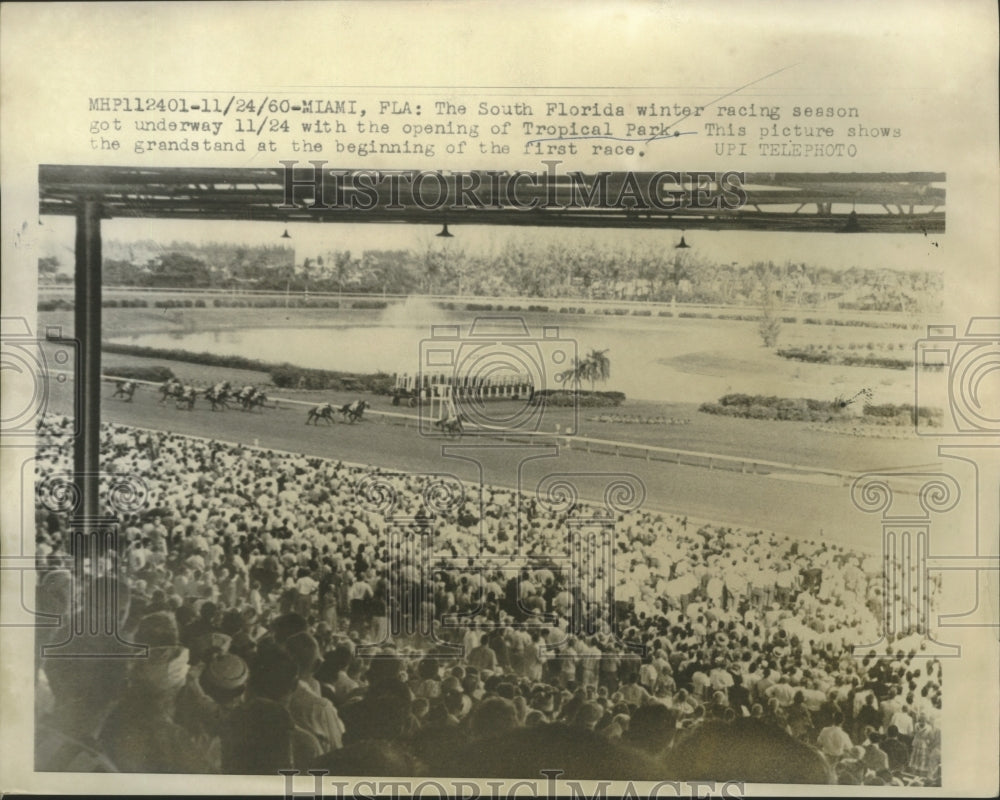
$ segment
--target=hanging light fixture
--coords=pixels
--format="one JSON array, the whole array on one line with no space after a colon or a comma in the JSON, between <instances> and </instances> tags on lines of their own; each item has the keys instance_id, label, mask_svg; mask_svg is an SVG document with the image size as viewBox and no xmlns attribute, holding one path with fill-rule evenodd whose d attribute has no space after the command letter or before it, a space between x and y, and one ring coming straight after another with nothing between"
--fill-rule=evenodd
<instances>
[{"instance_id":1,"label":"hanging light fixture","mask_svg":"<svg viewBox=\"0 0 1000 800\"><path fill-rule=\"evenodd\" d=\"M843 228L842 228L837 232L848 233L862 232L862 228L860 224L855 210L852 207L852 209Z\"/></svg>"},{"instance_id":2,"label":"hanging light fixture","mask_svg":"<svg viewBox=\"0 0 1000 800\"><path fill-rule=\"evenodd\" d=\"M442 229L436 236L442 238L453 238L453 234L449 233L448 224L444 222Z\"/></svg>"},{"instance_id":3,"label":"hanging light fixture","mask_svg":"<svg viewBox=\"0 0 1000 800\"><path fill-rule=\"evenodd\" d=\"M286 239L290 239L292 238L289 233L287 228L286 226L283 233L280 238Z\"/></svg>"},{"instance_id":4,"label":"hanging light fixture","mask_svg":"<svg viewBox=\"0 0 1000 800\"><path fill-rule=\"evenodd\" d=\"M684 235L684 231L682 229L682 236L679 242L675 245L675 249L688 249L691 247L686 242Z\"/></svg>"}]
</instances>

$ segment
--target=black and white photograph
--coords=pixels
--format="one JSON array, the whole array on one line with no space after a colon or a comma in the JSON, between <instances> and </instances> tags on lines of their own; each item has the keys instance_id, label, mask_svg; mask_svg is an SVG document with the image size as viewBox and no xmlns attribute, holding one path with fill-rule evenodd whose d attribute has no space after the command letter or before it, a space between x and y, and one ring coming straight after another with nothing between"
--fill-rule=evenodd
<instances>
[{"instance_id":1,"label":"black and white photograph","mask_svg":"<svg viewBox=\"0 0 1000 800\"><path fill-rule=\"evenodd\" d=\"M3 769L4 792L496 797L535 796L986 796L997 787L1000 308L996 126L996 8L959 2L949 31L943 2L858 10L858 25L815 3L793 22L782 3L752 3L760 20L731 4L734 49L711 49L725 23L691 3L510 4L534 29L493 30L502 8L464 2L429 4L350 4L255 4L231 40L222 37L223 4L94 5L109 29L77 40L82 10L63 4L4 5L3 214L3 735L16 759ZM63 45L40 70L67 83L53 109L42 104L21 56L31 43ZM374 35L311 60L291 46L309 27ZM948 65L926 54L980 28ZM607 33L604 69L581 55ZM119 40L124 74L95 45ZM546 54L543 28L563 31ZM240 41L274 71L267 78ZM963 110L932 109L946 95ZM409 35L424 45L402 57Z\"/></svg>"}]
</instances>

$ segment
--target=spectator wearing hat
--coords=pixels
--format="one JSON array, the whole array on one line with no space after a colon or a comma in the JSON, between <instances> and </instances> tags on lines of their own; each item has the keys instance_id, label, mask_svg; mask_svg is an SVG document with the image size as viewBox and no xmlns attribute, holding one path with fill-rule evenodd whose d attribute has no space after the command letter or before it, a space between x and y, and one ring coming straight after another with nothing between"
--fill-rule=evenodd
<instances>
[{"instance_id":1,"label":"spectator wearing hat","mask_svg":"<svg viewBox=\"0 0 1000 800\"><path fill-rule=\"evenodd\" d=\"M245 661L239 656L227 653L215 653L203 664L192 668L188 675L197 679L188 681L178 698L177 721L190 730L199 741L207 741L206 751L214 764L221 769L221 736L232 713L242 702L249 676L249 670ZM188 697L185 707L180 702Z\"/></svg>"},{"instance_id":2,"label":"spectator wearing hat","mask_svg":"<svg viewBox=\"0 0 1000 800\"><path fill-rule=\"evenodd\" d=\"M247 689L247 701L234 708L223 728L221 739L222 772L240 774L274 774L280 769L306 768L321 752L320 745L314 736L296 725L286 707L298 685L298 666L284 650L277 648L265 648L251 665Z\"/></svg>"},{"instance_id":3,"label":"spectator wearing hat","mask_svg":"<svg viewBox=\"0 0 1000 800\"><path fill-rule=\"evenodd\" d=\"M109 756L119 769L130 772L203 773L212 771L212 764L204 748L205 742L196 741L189 731L174 721L175 699L185 684L188 672L188 650L183 646L150 647L148 657L130 662L127 687L118 705L111 714L101 734L101 741Z\"/></svg>"},{"instance_id":4,"label":"spectator wearing hat","mask_svg":"<svg viewBox=\"0 0 1000 800\"><path fill-rule=\"evenodd\" d=\"M318 741L321 752L327 752L343 747L344 726L332 702L322 696L322 689L314 674L322 662L318 643L310 633L304 631L292 635L285 642L285 648L296 665L298 682L288 702L288 709L296 725L312 734Z\"/></svg>"}]
</instances>

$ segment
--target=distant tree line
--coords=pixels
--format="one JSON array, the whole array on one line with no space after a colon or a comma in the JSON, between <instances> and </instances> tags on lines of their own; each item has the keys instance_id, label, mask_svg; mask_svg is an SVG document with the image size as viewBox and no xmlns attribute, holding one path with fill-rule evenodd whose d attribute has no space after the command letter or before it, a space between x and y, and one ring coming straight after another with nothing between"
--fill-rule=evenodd
<instances>
[{"instance_id":1,"label":"distant tree line","mask_svg":"<svg viewBox=\"0 0 1000 800\"><path fill-rule=\"evenodd\" d=\"M781 308L843 308L857 310L923 312L939 309L944 285L942 273L854 267L844 270L790 262L717 263L689 250L665 250L640 243L624 248L584 242L539 246L515 238L487 253L470 252L451 239L444 246L436 242L422 249L366 250L358 254L348 250L331 250L296 258L296 250L282 246L137 242L109 242L105 248L104 285L265 290L271 291L412 294L451 294L485 297L518 297L701 303ZM45 281L64 276L57 258L39 258L40 277Z\"/></svg>"}]
</instances>

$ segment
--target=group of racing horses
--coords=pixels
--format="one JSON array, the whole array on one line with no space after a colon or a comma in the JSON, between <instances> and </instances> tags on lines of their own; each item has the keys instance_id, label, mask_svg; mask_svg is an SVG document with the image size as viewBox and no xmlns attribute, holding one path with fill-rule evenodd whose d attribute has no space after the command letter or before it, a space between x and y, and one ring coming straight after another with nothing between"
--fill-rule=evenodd
<instances>
[{"instance_id":1,"label":"group of racing horses","mask_svg":"<svg viewBox=\"0 0 1000 800\"><path fill-rule=\"evenodd\" d=\"M213 411L230 409L232 402L246 412L258 408L269 407L267 394L255 386L247 385L237 390L226 380L201 391L192 386L183 384L174 377L158 386L161 406L172 399L178 409L192 410L199 395L209 401ZM340 413L348 423L360 422L369 404L363 400L356 401L339 407L329 403L318 405L309 410L306 422L318 424L320 419L333 424L335 413ZM118 380L112 397L131 402L138 386L136 380Z\"/></svg>"},{"instance_id":2,"label":"group of racing horses","mask_svg":"<svg viewBox=\"0 0 1000 800\"><path fill-rule=\"evenodd\" d=\"M229 409L231 401L245 411L249 411L267 406L268 400L266 393L254 386L248 384L237 391L228 381L223 381L203 390L202 395L211 405L212 411ZM191 386L182 384L175 378L161 385L159 389L161 396L160 405L171 399L175 400L177 407L192 410L199 391Z\"/></svg>"},{"instance_id":3,"label":"group of racing horses","mask_svg":"<svg viewBox=\"0 0 1000 800\"><path fill-rule=\"evenodd\" d=\"M361 420L364 412L370 405L365 400L356 400L351 403L339 407L329 403L318 405L309 410L305 424L317 424L322 420L330 424L334 424L334 413L340 413L346 422L353 423Z\"/></svg>"},{"instance_id":4,"label":"group of racing horses","mask_svg":"<svg viewBox=\"0 0 1000 800\"><path fill-rule=\"evenodd\" d=\"M200 395L210 402L213 411L229 409L231 402L238 405L243 411L252 411L257 408L268 407L268 397L263 391L251 385L247 385L237 390L226 380L201 391ZM305 423L318 425L321 420L330 425L335 423L335 414L340 414L346 422L353 424L362 420L364 411L371 406L364 400L357 400L339 407L331 403L319 404L309 409ZM158 387L161 405L172 399L178 409L193 410L199 391L191 385L185 385L175 378L171 378ZM449 436L461 436L464 431L463 424L467 419L464 414L446 413L441 419L434 422L434 427ZM131 403L138 385L136 381L126 379L117 381L113 397Z\"/></svg>"},{"instance_id":5,"label":"group of racing horses","mask_svg":"<svg viewBox=\"0 0 1000 800\"><path fill-rule=\"evenodd\" d=\"M266 407L269 401L266 393L254 386L248 385L239 390L235 390L228 381L218 383L200 392L193 386L183 384L175 378L170 378L158 387L161 405L172 399L178 408L192 411L199 394L211 403L211 410L228 409L232 401L245 411ZM132 401L138 385L135 380L118 380L112 398L119 398L127 402Z\"/></svg>"}]
</instances>

